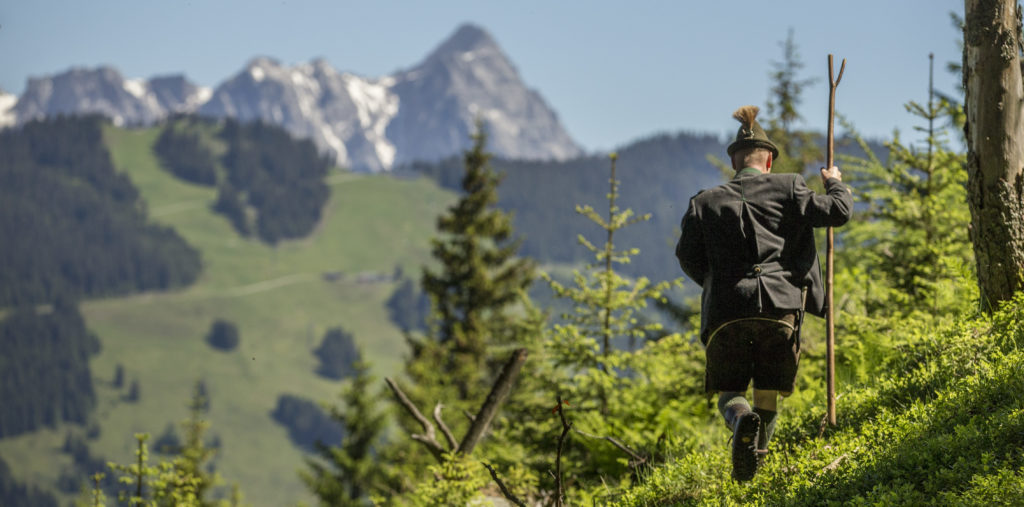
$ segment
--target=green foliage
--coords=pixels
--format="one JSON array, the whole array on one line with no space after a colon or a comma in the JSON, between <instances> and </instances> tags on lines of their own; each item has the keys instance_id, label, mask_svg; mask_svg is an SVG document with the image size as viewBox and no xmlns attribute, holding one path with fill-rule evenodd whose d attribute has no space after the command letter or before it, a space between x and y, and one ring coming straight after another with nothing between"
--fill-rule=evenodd
<instances>
[{"instance_id":1,"label":"green foliage","mask_svg":"<svg viewBox=\"0 0 1024 507\"><path fill-rule=\"evenodd\" d=\"M809 410L783 421L777 433L779 446L750 485L738 485L727 479L729 470L725 452L711 458L692 454L671 465L651 472L644 485L626 493L619 505L682 505L742 503L752 505L946 505L1011 504L1019 500L1021 461L1019 450L1024 443L1024 377L1022 373L1024 336L1018 323L1024 315L1024 295L1020 294L991 318L983 316L954 323L934 323L915 329L897 329L898 339L907 345L886 366L888 374L865 386L845 389L840 395L840 425L826 433L826 439L817 439L820 411Z\"/></svg>"},{"instance_id":2,"label":"green foliage","mask_svg":"<svg viewBox=\"0 0 1024 507\"><path fill-rule=\"evenodd\" d=\"M126 176L116 172L102 138L104 121L98 117L61 117L0 131L0 245L0 306L52 303L58 297L96 297L128 294L145 290L169 289L191 284L198 277L201 267L199 254L172 229L147 223L146 209L136 188Z\"/></svg>"},{"instance_id":3,"label":"green foliage","mask_svg":"<svg viewBox=\"0 0 1024 507\"><path fill-rule=\"evenodd\" d=\"M361 355L356 345L352 334L339 327L333 327L326 332L320 345L313 353L320 359L320 365L316 372L329 379L340 380L348 377L357 372L357 364L361 359Z\"/></svg>"},{"instance_id":4,"label":"green foliage","mask_svg":"<svg viewBox=\"0 0 1024 507\"><path fill-rule=\"evenodd\" d=\"M344 428L345 435L337 446L316 445L319 459L307 459L307 469L299 472L303 481L324 506L359 506L365 504L367 496L372 493L385 495L392 490L390 473L377 454L382 445L383 434L388 420L387 413L379 411L377 403L385 394L379 390L374 394L369 389L377 382L370 374L368 365L361 361L354 364L355 372L350 384L342 392L343 407L329 406L330 417Z\"/></svg>"},{"instance_id":5,"label":"green foliage","mask_svg":"<svg viewBox=\"0 0 1024 507\"><path fill-rule=\"evenodd\" d=\"M309 451L315 451L318 442L328 446L335 446L342 441L344 434L344 429L326 413L322 409L318 404L311 400L299 396L288 394L283 394L278 397L277 404L271 415L276 422L287 428L289 438L293 444Z\"/></svg>"},{"instance_id":6,"label":"green foliage","mask_svg":"<svg viewBox=\"0 0 1024 507\"><path fill-rule=\"evenodd\" d=\"M58 507L58 502L54 496L35 487L30 487L15 480L11 473L10 467L3 458L0 458L0 505L5 505L16 506L23 505L37 507Z\"/></svg>"},{"instance_id":7,"label":"green foliage","mask_svg":"<svg viewBox=\"0 0 1024 507\"><path fill-rule=\"evenodd\" d=\"M968 235L970 216L966 201L965 156L950 149L945 141L946 127L931 128L938 119L959 116L959 108L944 101L924 107L911 101L906 110L929 124L922 146L904 145L898 134L887 144L889 154L886 163L870 154L865 158L843 157L844 175L859 202L855 218L839 232L836 265L840 267L836 274L837 309L844 313L837 329L838 360L854 378L863 382L880 371L877 366L899 343L893 336L893 327L913 326L912 321L946 320L968 314L975 308L977 299L973 253Z\"/></svg>"},{"instance_id":8,"label":"green foliage","mask_svg":"<svg viewBox=\"0 0 1024 507\"><path fill-rule=\"evenodd\" d=\"M793 30L789 29L786 40L780 43L783 51L782 62L773 62L774 70L769 74L772 85L766 112L768 116L766 134L776 144L780 151L780 158L773 163L772 173L802 173L809 164L823 160L824 155L816 142L815 134L807 130L797 130L796 126L802 119L798 111L805 88L817 81L812 78L806 79L799 77L799 72L804 66L793 38Z\"/></svg>"},{"instance_id":9,"label":"green foliage","mask_svg":"<svg viewBox=\"0 0 1024 507\"><path fill-rule=\"evenodd\" d=\"M437 269L424 268L422 284L432 303L433 314L427 338L413 341L413 356L407 365L407 371L418 389L439 383L441 391L429 396L413 395L413 399L434 403L441 400L458 410L479 402L487 392L491 376L487 361L491 359L490 346L515 344L518 340L512 331L515 318L508 313L534 278L532 261L514 257L520 242L513 240L511 220L508 214L495 208L497 197L496 189L502 179L489 166L490 155L485 152L486 137L481 123L472 148L464 154L465 173L462 180L463 196L438 219L437 228L442 237L432 240L432 255L439 265ZM465 407L458 402L472 402Z\"/></svg>"},{"instance_id":10,"label":"green foliage","mask_svg":"<svg viewBox=\"0 0 1024 507\"><path fill-rule=\"evenodd\" d=\"M525 341L530 332L515 309L534 278L532 261L515 257L520 242L513 239L511 216L495 207L500 178L489 165L490 155L485 152L486 136L480 124L471 150L464 152L463 196L436 220L439 236L431 242L435 267L423 269L422 288L430 298L432 312L425 334L417 336L406 334L413 351L405 366L411 384L403 388L415 405L425 410L442 402L450 414L477 413L507 352ZM401 465L393 471L405 479L396 485L397 493L408 491L414 485L420 489L435 458L417 442L404 438L395 442L382 452ZM448 417L453 435L464 435L468 424L463 417ZM398 422L408 434L419 432L419 424L403 413Z\"/></svg>"},{"instance_id":11,"label":"green foliage","mask_svg":"<svg viewBox=\"0 0 1024 507\"><path fill-rule=\"evenodd\" d=\"M220 481L220 476L207 470L215 451L206 445L205 436L210 424L201 418L206 402L197 382L189 406L189 417L180 424L186 439L174 458L151 464L147 442L150 434L143 433L135 435L137 445L135 453L136 463L125 465L111 462L107 465L115 475L121 487L117 494L118 501L123 505L155 507L159 506L222 507L239 505L242 497L237 488L233 488L230 500L215 501L209 498L211 491ZM105 496L99 484L101 478L94 478L96 484L90 494L88 505L104 505Z\"/></svg>"},{"instance_id":12,"label":"green foliage","mask_svg":"<svg viewBox=\"0 0 1024 507\"><path fill-rule=\"evenodd\" d=\"M193 184L218 187L217 199L212 206L213 210L226 216L238 233L246 237L254 232L262 241L272 244L309 235L320 220L329 192L325 179L331 166L331 160L320 155L311 141L294 139L282 128L257 122L244 124L232 119L219 122L192 116L176 116L164 124L152 148L164 167L177 177ZM211 139L211 134L217 134L216 140Z\"/></svg>"},{"instance_id":13,"label":"green foliage","mask_svg":"<svg viewBox=\"0 0 1024 507\"><path fill-rule=\"evenodd\" d=\"M425 330L427 318L430 312L430 300L426 293L421 291L415 281L397 276L400 282L395 290L389 298L387 304L389 319L406 333Z\"/></svg>"},{"instance_id":14,"label":"green foliage","mask_svg":"<svg viewBox=\"0 0 1024 507\"><path fill-rule=\"evenodd\" d=\"M620 199L622 208L643 209L652 213L651 219L620 231L620 241L643 250L645 254L618 268L627 276L646 276L652 280L669 279L678 276L678 266L671 247L666 248L681 217L679 196L688 196L718 181L717 173L704 157L708 153L725 153L725 145L718 135L682 132L673 134L658 134L632 142L617 151L622 179ZM606 156L594 155L560 161L493 160L494 168L505 175L498 191L497 207L513 214L513 227L524 236L520 254L543 263L578 265L591 261L589 251L579 248L574 238L581 233L594 244L603 243L602 230L592 228L589 219L574 212L573 204L602 202L607 192L607 179L603 176ZM461 160L452 159L433 164L416 164L414 169L428 175L447 188L458 189L464 169Z\"/></svg>"},{"instance_id":15,"label":"green foliage","mask_svg":"<svg viewBox=\"0 0 1024 507\"><path fill-rule=\"evenodd\" d=\"M324 179L331 165L330 160L320 155L310 140L293 140L283 128L258 123L241 124L233 120L226 120L220 135L227 145L227 151L221 160L227 172L226 183L240 193L222 190L225 201L240 200L241 191L245 196L245 205L252 207L256 214L255 231L262 240L271 244L284 240L306 237L320 220L323 207L330 195ZM242 205L231 202L224 204L220 206L236 226L241 225L237 211Z\"/></svg>"},{"instance_id":16,"label":"green foliage","mask_svg":"<svg viewBox=\"0 0 1024 507\"><path fill-rule=\"evenodd\" d=\"M592 206L578 206L576 211L602 230L604 241L598 247L582 236L578 239L595 260L574 273L571 286L544 275L556 294L569 303L570 311L530 342L531 356L487 453L489 458L506 478L519 497L540 501L554 494L555 480L551 475L562 427L557 413L562 410L573 426L561 459L562 477L570 504L593 501L628 483L646 467L665 459L668 448L694 448L705 444L707 409L697 394L701 389L702 353L693 336L666 333L657 341L646 339L649 334L659 335L660 325L641 318L641 312L663 298L664 292L681 281L653 283L646 278L628 279L618 271L639 252L634 248L623 248L616 240L618 231L647 219L619 206L616 158L613 154L608 187L608 214L600 214ZM559 396L568 403L556 407ZM532 490L522 485L537 484Z\"/></svg>"},{"instance_id":17,"label":"green foliage","mask_svg":"<svg viewBox=\"0 0 1024 507\"><path fill-rule=\"evenodd\" d=\"M191 122L184 120L181 125L171 123L163 129L154 146L153 151L160 159L162 165L177 177L189 182L209 186L217 185L218 173L216 165L216 158L211 150L202 144L200 134L187 128Z\"/></svg>"},{"instance_id":18,"label":"green foliage","mask_svg":"<svg viewBox=\"0 0 1024 507\"><path fill-rule=\"evenodd\" d=\"M30 307L19 308L9 314L0 323L0 397L0 438L38 430L44 426L54 427L62 421L85 424L97 403L88 359L99 351L100 343L89 330L75 303L61 299L43 311Z\"/></svg>"},{"instance_id":19,"label":"green foliage","mask_svg":"<svg viewBox=\"0 0 1024 507\"><path fill-rule=\"evenodd\" d=\"M237 327L234 323L223 319L217 319L211 325L211 327L206 337L206 342L213 348L223 351L232 351L237 347L240 339Z\"/></svg>"},{"instance_id":20,"label":"green foliage","mask_svg":"<svg viewBox=\"0 0 1024 507\"><path fill-rule=\"evenodd\" d=\"M445 454L442 463L429 466L429 472L437 479L432 481L422 481L409 498L410 505L418 506L446 506L467 505L481 496L480 490L489 482L490 478L485 469L479 462L454 454Z\"/></svg>"}]
</instances>

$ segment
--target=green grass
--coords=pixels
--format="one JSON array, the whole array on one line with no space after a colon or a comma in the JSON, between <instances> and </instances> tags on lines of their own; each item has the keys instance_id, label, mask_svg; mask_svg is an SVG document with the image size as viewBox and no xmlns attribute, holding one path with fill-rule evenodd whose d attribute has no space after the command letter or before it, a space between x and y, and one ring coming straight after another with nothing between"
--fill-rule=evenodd
<instances>
[{"instance_id":1,"label":"green grass","mask_svg":"<svg viewBox=\"0 0 1024 507\"><path fill-rule=\"evenodd\" d=\"M336 401L342 384L316 376L314 351L327 328L341 326L352 333L379 376L397 373L407 348L399 330L389 322L384 304L396 285L392 282L363 283L358 275L368 273L391 274L398 265L414 276L429 256L429 238L434 235L434 219L454 197L426 180L401 181L390 177L336 173L329 177L332 193L322 221L310 237L272 246L238 236L225 218L210 211L216 190L183 182L159 167L150 149L158 133L157 129L129 130L108 128L104 134L117 168L127 174L142 193L152 222L172 226L202 254L203 272L195 285L179 290L84 302L81 307L89 328L99 336L103 349L91 362L99 402L95 415L103 430L99 439L90 443L93 453L125 464L132 460L135 432L161 433L168 423L186 418L186 404L194 381L202 378L209 388L211 433L219 436L224 447L215 464L225 480L239 483L248 501L254 505L288 505L311 500L296 474L303 465L303 453L289 443L285 429L269 416L279 395L287 393L322 401ZM64 428L0 441L0 454L11 462L19 477L41 486L52 486L67 456L59 454ZM237 323L241 339L238 349L228 353L212 350L203 339L213 320L220 318ZM137 404L123 401L128 388L116 389L110 384L117 364L125 366L127 384L138 379L142 398ZM329 282L324 273L342 274Z\"/></svg>"}]
</instances>

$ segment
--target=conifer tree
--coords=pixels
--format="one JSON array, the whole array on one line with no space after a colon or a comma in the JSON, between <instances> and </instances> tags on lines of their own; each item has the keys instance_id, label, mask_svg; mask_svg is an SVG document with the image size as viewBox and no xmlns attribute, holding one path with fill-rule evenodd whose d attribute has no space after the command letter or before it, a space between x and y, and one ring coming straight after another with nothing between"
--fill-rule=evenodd
<instances>
[{"instance_id":1,"label":"conifer tree","mask_svg":"<svg viewBox=\"0 0 1024 507\"><path fill-rule=\"evenodd\" d=\"M802 173L807 165L823 159L822 152L815 142L815 135L812 131L798 129L797 124L803 119L798 110L801 103L804 90L816 81L812 78L801 78L799 74L804 66L795 43L793 30L790 28L786 40L780 43L783 52L781 61L772 62L773 70L770 74L771 85L766 111L765 133L780 150L780 156L773 161L772 173ZM721 171L724 176L731 178L734 173L730 162L723 160L716 154L708 154L708 160Z\"/></svg>"},{"instance_id":2,"label":"conifer tree","mask_svg":"<svg viewBox=\"0 0 1024 507\"><path fill-rule=\"evenodd\" d=\"M372 394L369 389L377 382L369 373L369 364L359 360L354 366L354 375L342 394L343 407L329 407L330 416L346 430L340 446L330 447L317 443L319 459L307 459L308 468L300 473L302 480L317 497L322 505L339 506L360 506L365 504L365 496L370 493L388 492L388 473L382 465L377 454L388 419L386 413L378 410L375 402L383 397L382 393Z\"/></svg>"},{"instance_id":3,"label":"conifer tree","mask_svg":"<svg viewBox=\"0 0 1024 507\"><path fill-rule=\"evenodd\" d=\"M482 123L478 122L473 147L464 153L465 173L462 180L463 196L438 219L437 228L441 236L432 240L432 255L439 265L436 269L424 268L422 284L432 303L433 315L428 336L421 340L413 340L413 357L407 365L410 376L419 389L432 384L451 387L451 395L427 400L431 404L443 400L447 403L471 400L478 402L487 391L490 376L488 366L490 346L514 343L512 319L508 312L535 277L533 261L515 257L520 241L512 239L513 230L510 216L496 207L498 186L502 180L489 165L490 155L485 152L486 136Z\"/></svg>"},{"instance_id":4,"label":"conifer tree","mask_svg":"<svg viewBox=\"0 0 1024 507\"><path fill-rule=\"evenodd\" d=\"M527 442L532 451L526 453L539 478L545 478L553 449L550 434L544 436L542 428L551 426L551 407L559 394L571 405L558 408L569 412L584 439L569 448L563 467L573 480L606 478L634 468L657 451L655 447L669 433L677 433L685 424L679 414L699 411L696 388L685 387L700 373L699 347L677 333L664 334L658 342L645 340L649 333L659 332L661 325L642 316L671 286L681 284L680 279L655 283L646 278L627 279L617 270L640 252L635 248L625 248L615 243L617 231L650 218L619 207L615 155L611 155L607 215L585 205L575 209L605 232L605 242L597 246L580 235L577 240L593 254L593 261L574 273L571 284L564 284L544 275L557 297L565 300L572 308L548 331L537 355L544 358L523 377L522 393L515 402L519 411L510 416L515 425L503 429L513 441ZM537 410L536 401L529 398L531 391L542 392L547 410ZM632 448L633 456L610 444L607 436ZM530 421L546 414L549 420L546 425ZM547 464L536 456L546 457Z\"/></svg>"},{"instance_id":5,"label":"conifer tree","mask_svg":"<svg viewBox=\"0 0 1024 507\"><path fill-rule=\"evenodd\" d=\"M150 437L147 433L136 434L136 462L130 465L108 463L109 469L120 478L118 482L131 488L119 492L118 499L126 505L207 507L217 505L240 505L241 495L236 485L232 491L230 502L209 499L210 490L220 482L219 474L207 470L215 451L206 444L205 436L210 424L202 418L206 401L201 393L200 382L196 382L189 404L189 418L182 422L185 440L177 455L169 461L150 464L147 442ZM98 483L93 491L94 496L101 495Z\"/></svg>"},{"instance_id":6,"label":"conifer tree","mask_svg":"<svg viewBox=\"0 0 1024 507\"><path fill-rule=\"evenodd\" d=\"M207 446L205 439L210 423L202 418L209 402L203 393L204 389L202 381L197 381L194 386L192 395L188 405L189 411L189 417L181 423L184 439L179 456L174 460L177 470L182 476L190 478L200 505L214 505L207 497L210 489L220 480L217 474L209 472L206 467L215 454L215 450Z\"/></svg>"},{"instance_id":7,"label":"conifer tree","mask_svg":"<svg viewBox=\"0 0 1024 507\"><path fill-rule=\"evenodd\" d=\"M849 279L847 303L869 315L877 317L923 311L935 314L948 314L955 308L964 309L972 304L976 293L962 281L974 278L972 253L968 235L970 216L967 204L965 154L951 149L947 140L948 130L944 125L936 129L936 122L946 118L962 118L961 108L943 99L936 101L930 97L926 105L911 102L906 105L907 111L928 124L916 129L925 136L920 145L904 144L897 131L892 141L886 143L889 153L885 163L877 158L859 136L855 136L868 158L843 157L850 185L865 208L860 212L866 220L855 220L840 233L847 250L838 252Z\"/></svg>"},{"instance_id":8,"label":"conifer tree","mask_svg":"<svg viewBox=\"0 0 1024 507\"><path fill-rule=\"evenodd\" d=\"M802 173L807 165L823 159L823 154L815 142L815 136L811 131L797 129L797 124L803 119L797 110L801 103L804 89L816 81L812 78L801 78L799 74L804 65L800 58L794 39L794 32L790 28L786 40L780 43L783 51L782 61L772 63L774 68L770 75L772 85L766 111L768 119L766 133L780 150L780 158L773 163L772 173Z\"/></svg>"}]
</instances>

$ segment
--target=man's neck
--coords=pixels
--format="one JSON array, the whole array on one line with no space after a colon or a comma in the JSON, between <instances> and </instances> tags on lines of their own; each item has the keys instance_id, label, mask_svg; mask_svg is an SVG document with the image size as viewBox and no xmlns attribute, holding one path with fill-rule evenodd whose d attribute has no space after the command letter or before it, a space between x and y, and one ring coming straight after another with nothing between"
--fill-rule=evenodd
<instances>
[{"instance_id":1,"label":"man's neck","mask_svg":"<svg viewBox=\"0 0 1024 507\"><path fill-rule=\"evenodd\" d=\"M761 169L753 167L747 167L740 170L736 173L736 178L745 175L752 175L756 176L757 175L765 174L768 172Z\"/></svg>"}]
</instances>

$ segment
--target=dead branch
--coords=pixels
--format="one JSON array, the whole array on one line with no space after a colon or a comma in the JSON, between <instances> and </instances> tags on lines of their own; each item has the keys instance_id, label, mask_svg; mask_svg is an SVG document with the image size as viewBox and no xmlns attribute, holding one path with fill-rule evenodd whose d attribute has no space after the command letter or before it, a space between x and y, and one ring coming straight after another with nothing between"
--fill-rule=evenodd
<instances>
[{"instance_id":1,"label":"dead branch","mask_svg":"<svg viewBox=\"0 0 1024 507\"><path fill-rule=\"evenodd\" d=\"M491 465L485 462L481 462L488 471L498 486L504 497L519 507L527 507L525 503L511 492L497 474Z\"/></svg>"},{"instance_id":2,"label":"dead branch","mask_svg":"<svg viewBox=\"0 0 1024 507\"><path fill-rule=\"evenodd\" d=\"M819 477L825 473L830 472L836 470L843 461L849 457L846 452L838 457L828 465L819 471L816 477Z\"/></svg>"},{"instance_id":3,"label":"dead branch","mask_svg":"<svg viewBox=\"0 0 1024 507\"><path fill-rule=\"evenodd\" d=\"M625 444L610 436L602 436L590 434L579 429L574 429L575 432L588 438L599 439L607 441L620 450L627 454L631 458L630 465L636 467L645 463L648 458L642 455Z\"/></svg>"},{"instance_id":4,"label":"dead branch","mask_svg":"<svg viewBox=\"0 0 1024 507\"><path fill-rule=\"evenodd\" d=\"M422 414L393 380L385 377L385 381L395 396L397 400L406 410L411 415L419 422L424 429L424 434L410 434L411 438L424 444L431 452L439 462L444 462L442 457L444 450L440 444L436 441L436 432L434 427Z\"/></svg>"},{"instance_id":5,"label":"dead branch","mask_svg":"<svg viewBox=\"0 0 1024 507\"><path fill-rule=\"evenodd\" d=\"M451 431L444 422L441 416L441 412L443 407L442 403L438 402L435 406L433 413L433 418L448 442L450 450L454 450L457 448L458 444Z\"/></svg>"},{"instance_id":6,"label":"dead branch","mask_svg":"<svg viewBox=\"0 0 1024 507\"><path fill-rule=\"evenodd\" d=\"M527 349L521 348L514 351L510 359L506 362L486 399L458 448L458 453L468 456L486 433L493 418L511 391L512 386L528 355Z\"/></svg>"},{"instance_id":7,"label":"dead branch","mask_svg":"<svg viewBox=\"0 0 1024 507\"><path fill-rule=\"evenodd\" d=\"M564 414L562 397L558 394L557 399L558 404L557 409L562 425L563 429L558 442L556 461L556 491L555 506L560 507L564 505L564 493L561 468L561 459L566 439L570 431L572 424L567 421Z\"/></svg>"}]
</instances>

